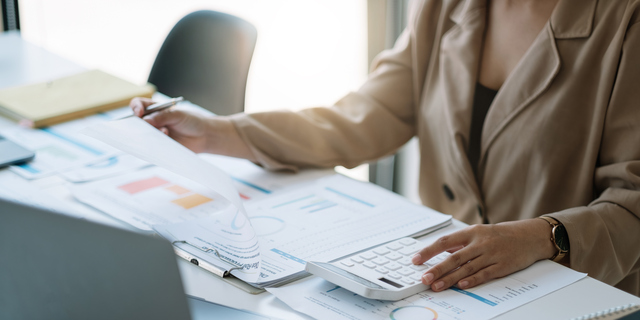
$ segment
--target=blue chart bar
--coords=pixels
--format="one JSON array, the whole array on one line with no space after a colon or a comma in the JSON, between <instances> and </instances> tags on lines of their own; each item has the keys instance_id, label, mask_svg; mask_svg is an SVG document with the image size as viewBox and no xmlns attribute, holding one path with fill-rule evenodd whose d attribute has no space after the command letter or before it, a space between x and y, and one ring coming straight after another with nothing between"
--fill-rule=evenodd
<instances>
[{"instance_id":1,"label":"blue chart bar","mask_svg":"<svg viewBox=\"0 0 640 320\"><path fill-rule=\"evenodd\" d=\"M340 286L336 286L336 287L325 292L327 292L328 293L336 290L342 288Z\"/></svg>"},{"instance_id":2,"label":"blue chart bar","mask_svg":"<svg viewBox=\"0 0 640 320\"><path fill-rule=\"evenodd\" d=\"M232 177L232 179L243 184L262 192L266 194L270 194L272 193L271 191L256 185L247 181L234 177Z\"/></svg>"},{"instance_id":3,"label":"blue chart bar","mask_svg":"<svg viewBox=\"0 0 640 320\"><path fill-rule=\"evenodd\" d=\"M295 261L304 265L306 264L306 261L303 260L288 254L277 249L274 248L270 250L285 257L291 260Z\"/></svg>"},{"instance_id":4,"label":"blue chart bar","mask_svg":"<svg viewBox=\"0 0 640 320\"><path fill-rule=\"evenodd\" d=\"M364 201L362 200L349 195L341 192L329 187L324 188L329 191L344 197L358 202L368 206L370 207L374 207L376 206L372 204Z\"/></svg>"},{"instance_id":5,"label":"blue chart bar","mask_svg":"<svg viewBox=\"0 0 640 320\"><path fill-rule=\"evenodd\" d=\"M323 206L313 210L309 211L309 213L313 213L319 211L336 206L338 205L336 203L328 202L327 204L323 205Z\"/></svg>"},{"instance_id":6,"label":"blue chart bar","mask_svg":"<svg viewBox=\"0 0 640 320\"><path fill-rule=\"evenodd\" d=\"M274 206L271 208L275 208L283 206L297 202L303 200L310 198L314 196L316 196L312 194L312 195L307 196L293 200L283 203Z\"/></svg>"},{"instance_id":7,"label":"blue chart bar","mask_svg":"<svg viewBox=\"0 0 640 320\"><path fill-rule=\"evenodd\" d=\"M101 155L104 153L103 152L85 144L58 133L54 131L50 128L42 128L41 130L56 137L74 145L91 153L95 155Z\"/></svg>"},{"instance_id":8,"label":"blue chart bar","mask_svg":"<svg viewBox=\"0 0 640 320\"><path fill-rule=\"evenodd\" d=\"M466 295L482 302L487 304L491 306L497 306L497 303L494 302L486 299L473 293L460 289L456 287L450 287L450 289L455 291Z\"/></svg>"}]
</instances>

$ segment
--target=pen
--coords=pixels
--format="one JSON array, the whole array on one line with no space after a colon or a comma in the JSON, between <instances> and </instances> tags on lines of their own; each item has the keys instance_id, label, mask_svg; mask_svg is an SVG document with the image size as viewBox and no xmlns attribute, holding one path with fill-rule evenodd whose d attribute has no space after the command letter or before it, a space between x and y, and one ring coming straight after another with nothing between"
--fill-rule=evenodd
<instances>
[{"instance_id":1,"label":"pen","mask_svg":"<svg viewBox=\"0 0 640 320\"><path fill-rule=\"evenodd\" d=\"M166 102L153 104L148 107L147 108L142 116L143 117L169 108L184 100L185 99L181 96L182 97L173 98ZM135 114L131 114L133 115L126 116L120 119L122 119L129 118L135 116Z\"/></svg>"}]
</instances>

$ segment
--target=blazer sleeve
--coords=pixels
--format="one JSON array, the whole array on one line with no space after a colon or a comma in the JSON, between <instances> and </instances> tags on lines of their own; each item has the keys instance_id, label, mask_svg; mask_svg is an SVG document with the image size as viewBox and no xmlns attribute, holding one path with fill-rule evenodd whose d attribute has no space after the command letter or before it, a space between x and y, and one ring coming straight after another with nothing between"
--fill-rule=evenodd
<instances>
[{"instance_id":1,"label":"blazer sleeve","mask_svg":"<svg viewBox=\"0 0 640 320\"><path fill-rule=\"evenodd\" d=\"M587 272L590 276L612 285L618 284L625 276L640 269L640 86L640 23L636 23L628 29L622 49L618 72L606 114L597 167L594 174L595 190L598 197L587 206L570 209L549 215L564 223L568 232L570 245L570 267L578 271Z\"/></svg>"},{"instance_id":2,"label":"blazer sleeve","mask_svg":"<svg viewBox=\"0 0 640 320\"><path fill-rule=\"evenodd\" d=\"M415 134L415 117L416 96L413 71L412 51L415 45L415 31L413 25L419 10L412 10L408 26L399 38L393 48L382 53L375 58L369 78L358 91L349 93L333 106L311 108L296 112L288 111L276 111L248 114L238 114L231 117L232 122L261 165L269 169L284 169L295 170L299 167L332 167L338 165L354 167L364 162L383 157L394 152Z\"/></svg>"}]
</instances>

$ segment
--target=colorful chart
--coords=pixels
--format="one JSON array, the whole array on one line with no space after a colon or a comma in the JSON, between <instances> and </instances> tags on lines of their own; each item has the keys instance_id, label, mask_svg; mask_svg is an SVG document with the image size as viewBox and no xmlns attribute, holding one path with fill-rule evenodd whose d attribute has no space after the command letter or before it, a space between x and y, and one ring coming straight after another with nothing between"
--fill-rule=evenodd
<instances>
[{"instance_id":1,"label":"colorful chart","mask_svg":"<svg viewBox=\"0 0 640 320\"><path fill-rule=\"evenodd\" d=\"M169 182L163 179L155 177L150 178L129 183L119 186L118 188L132 195L141 192L154 188L167 184L169 184Z\"/></svg>"},{"instance_id":2,"label":"colorful chart","mask_svg":"<svg viewBox=\"0 0 640 320\"><path fill-rule=\"evenodd\" d=\"M119 186L118 189L122 190L132 195L152 189L167 185L164 189L178 195L190 194L184 197L172 200L171 202L185 209L190 209L203 204L213 201L214 200L210 198L197 193L192 193L192 191L188 189L175 184L172 184L168 181L158 177L149 178L132 182Z\"/></svg>"},{"instance_id":3,"label":"colorful chart","mask_svg":"<svg viewBox=\"0 0 640 320\"><path fill-rule=\"evenodd\" d=\"M395 320L400 320L425 319L423 320L431 319L435 320L438 319L438 315L436 311L430 308L422 306L405 306L393 310L389 315L390 319Z\"/></svg>"},{"instance_id":4,"label":"colorful chart","mask_svg":"<svg viewBox=\"0 0 640 320\"><path fill-rule=\"evenodd\" d=\"M195 207L209 202L213 200L212 199L202 195L198 194L192 194L172 201L171 202L180 206L184 208L185 209L190 209Z\"/></svg>"}]
</instances>

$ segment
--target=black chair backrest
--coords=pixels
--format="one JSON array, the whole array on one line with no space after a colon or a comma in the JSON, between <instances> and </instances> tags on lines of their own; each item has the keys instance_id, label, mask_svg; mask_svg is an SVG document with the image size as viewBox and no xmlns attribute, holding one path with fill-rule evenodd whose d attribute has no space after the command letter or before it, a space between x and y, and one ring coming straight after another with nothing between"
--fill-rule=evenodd
<instances>
[{"instance_id":1,"label":"black chair backrest","mask_svg":"<svg viewBox=\"0 0 640 320\"><path fill-rule=\"evenodd\" d=\"M226 115L243 111L247 76L257 37L257 32L254 26L246 21L234 16L214 11L203 10L194 12L181 19L174 27L165 40L157 56L149 76L148 81L156 86L159 92L173 97L180 96L217 114Z\"/></svg>"}]
</instances>

